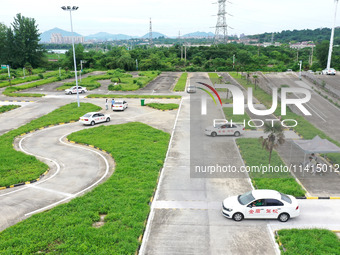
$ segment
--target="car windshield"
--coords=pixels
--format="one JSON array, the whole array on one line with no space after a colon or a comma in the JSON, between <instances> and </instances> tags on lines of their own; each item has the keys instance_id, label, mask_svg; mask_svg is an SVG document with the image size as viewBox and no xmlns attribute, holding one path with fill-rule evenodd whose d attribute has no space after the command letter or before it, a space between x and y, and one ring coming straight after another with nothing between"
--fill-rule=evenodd
<instances>
[{"instance_id":1,"label":"car windshield","mask_svg":"<svg viewBox=\"0 0 340 255\"><path fill-rule=\"evenodd\" d=\"M239 203L243 205L247 204L255 200L255 199L252 194L252 191L250 191L242 195L239 195L238 198Z\"/></svg>"},{"instance_id":2,"label":"car windshield","mask_svg":"<svg viewBox=\"0 0 340 255\"><path fill-rule=\"evenodd\" d=\"M84 117L91 117L91 114L88 113L83 116Z\"/></svg>"},{"instance_id":3,"label":"car windshield","mask_svg":"<svg viewBox=\"0 0 340 255\"><path fill-rule=\"evenodd\" d=\"M280 193L281 194L281 198L282 200L287 202L291 204L292 202L292 201L287 195Z\"/></svg>"}]
</instances>

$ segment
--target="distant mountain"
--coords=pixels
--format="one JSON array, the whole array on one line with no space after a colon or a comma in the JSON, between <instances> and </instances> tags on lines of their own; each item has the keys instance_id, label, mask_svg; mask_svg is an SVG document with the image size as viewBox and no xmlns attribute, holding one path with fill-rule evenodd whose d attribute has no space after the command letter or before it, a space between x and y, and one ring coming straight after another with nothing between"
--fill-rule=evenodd
<instances>
[{"instance_id":1,"label":"distant mountain","mask_svg":"<svg viewBox=\"0 0 340 255\"><path fill-rule=\"evenodd\" d=\"M152 32L152 37L155 38L163 37L167 38L169 37L161 33L157 32ZM149 38L149 33L148 33L143 36L139 38L147 39Z\"/></svg>"},{"instance_id":2,"label":"distant mountain","mask_svg":"<svg viewBox=\"0 0 340 255\"><path fill-rule=\"evenodd\" d=\"M214 37L214 33L210 32L206 33L208 32L204 32L196 31L198 32L189 33L182 36L180 37L187 38L201 38Z\"/></svg>"},{"instance_id":3,"label":"distant mountain","mask_svg":"<svg viewBox=\"0 0 340 255\"><path fill-rule=\"evenodd\" d=\"M89 35L85 37L85 40L102 40L100 41L109 40L127 40L133 38L135 37L133 37L128 35L122 34L112 34L104 32L100 32L92 35Z\"/></svg>"},{"instance_id":4,"label":"distant mountain","mask_svg":"<svg viewBox=\"0 0 340 255\"><path fill-rule=\"evenodd\" d=\"M58 33L63 35L61 36L72 36L72 33L68 31L63 30L59 28L55 28L51 29L42 33L40 36L41 42L45 42L46 43L50 42L52 32L53 33ZM74 33L74 36L83 36L77 33Z\"/></svg>"}]
</instances>

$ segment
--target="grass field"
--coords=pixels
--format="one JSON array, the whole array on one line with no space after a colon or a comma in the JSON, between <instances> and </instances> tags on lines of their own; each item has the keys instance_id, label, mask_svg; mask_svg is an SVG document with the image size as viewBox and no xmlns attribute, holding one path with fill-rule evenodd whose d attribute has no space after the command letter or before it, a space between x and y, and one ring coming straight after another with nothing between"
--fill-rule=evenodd
<instances>
[{"instance_id":1,"label":"grass field","mask_svg":"<svg viewBox=\"0 0 340 255\"><path fill-rule=\"evenodd\" d=\"M57 109L46 115L34 120L27 124L17 129L11 131L1 136L0 137L0 187L8 186L14 184L21 183L27 181L33 180L37 178L48 169L47 165L39 161L34 157L15 150L12 145L14 138L24 133L27 133L39 128L64 122L77 121L79 117L88 112L100 110L100 107L87 103L81 103L81 107L77 108L76 103L72 103Z\"/></svg>"},{"instance_id":2,"label":"grass field","mask_svg":"<svg viewBox=\"0 0 340 255\"><path fill-rule=\"evenodd\" d=\"M137 90L144 87L150 82L156 78L161 72L157 71L143 71L138 73L138 77L132 77L132 75L125 73L119 75L121 76L118 80L118 77L113 77L110 81L118 83L117 85L112 84L107 88L112 91L132 91ZM120 83L119 81L120 78Z\"/></svg>"},{"instance_id":3,"label":"grass field","mask_svg":"<svg viewBox=\"0 0 340 255\"><path fill-rule=\"evenodd\" d=\"M99 94L90 94L92 95L88 95L87 98L127 98L144 99L142 98L149 99L180 99L181 97L182 96L174 95L138 95L134 94L132 95L114 94L105 95Z\"/></svg>"},{"instance_id":4,"label":"grass field","mask_svg":"<svg viewBox=\"0 0 340 255\"><path fill-rule=\"evenodd\" d=\"M60 205L48 211L33 216L0 233L0 254L34 254L38 253L69 254L135 254L140 244L138 239L143 233L147 216L150 210L149 203L157 183L158 176L164 160L168 146L170 135L141 123L129 123L115 126L101 126L73 133L68 138L73 141L94 145L112 154L116 164L115 172L106 182L100 185L90 192L81 197L77 198L66 204ZM100 215L104 215L104 226L96 228L91 225L99 221Z\"/></svg>"},{"instance_id":5,"label":"grass field","mask_svg":"<svg viewBox=\"0 0 340 255\"><path fill-rule=\"evenodd\" d=\"M172 110L177 109L179 108L179 104L175 104L171 103L167 104L161 103L149 103L145 105L147 106L155 109L162 110Z\"/></svg>"},{"instance_id":6,"label":"grass field","mask_svg":"<svg viewBox=\"0 0 340 255\"><path fill-rule=\"evenodd\" d=\"M282 254L293 255L309 254L312 255L340 255L340 241L336 234L328 230L322 229L283 229L278 231L278 237L276 237L277 242L281 242L282 246L280 247ZM283 252L283 246L286 249Z\"/></svg>"},{"instance_id":7,"label":"grass field","mask_svg":"<svg viewBox=\"0 0 340 255\"><path fill-rule=\"evenodd\" d=\"M188 75L188 73L182 73L176 84L174 88L174 91L178 92L180 91L184 91L185 89L186 84Z\"/></svg>"},{"instance_id":8,"label":"grass field","mask_svg":"<svg viewBox=\"0 0 340 255\"><path fill-rule=\"evenodd\" d=\"M296 181L290 173L281 172L275 173L260 173L262 172L254 173L250 172L249 175L252 180L254 186L258 189L273 189L283 193L292 195L298 197L304 196L305 192L302 188ZM269 152L262 148L262 146L258 140L254 138L240 138L236 140L239 147L241 155L247 166L259 166L268 165ZM286 166L276 151L273 151L272 156L271 162L271 166Z\"/></svg>"},{"instance_id":9,"label":"grass field","mask_svg":"<svg viewBox=\"0 0 340 255\"><path fill-rule=\"evenodd\" d=\"M14 109L21 107L20 105L3 105L5 106L1 106L0 109L0 114Z\"/></svg>"}]
</instances>

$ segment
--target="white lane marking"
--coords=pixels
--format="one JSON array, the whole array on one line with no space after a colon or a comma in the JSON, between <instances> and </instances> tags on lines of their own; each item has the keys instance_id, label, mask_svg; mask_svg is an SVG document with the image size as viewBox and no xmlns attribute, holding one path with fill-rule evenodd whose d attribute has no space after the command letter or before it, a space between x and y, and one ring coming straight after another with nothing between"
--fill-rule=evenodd
<instances>
[{"instance_id":1,"label":"white lane marking","mask_svg":"<svg viewBox=\"0 0 340 255\"><path fill-rule=\"evenodd\" d=\"M54 160L44 157L32 154L33 153L30 153L23 148L22 143L25 139L39 132L44 131L47 129L43 129L45 130L38 131L34 133L29 134L21 139L20 138L19 145L20 150L26 154L47 160L52 162L56 165L57 169L55 173L51 176L43 180L39 180L39 182L34 185L38 185L47 181L54 177L59 173L61 168L59 164ZM0 195L0 197L8 195L24 190L28 188L30 186L24 186L24 187L7 193ZM53 127L51 127L51 129L54 128L59 127L57 126Z\"/></svg>"},{"instance_id":2,"label":"white lane marking","mask_svg":"<svg viewBox=\"0 0 340 255\"><path fill-rule=\"evenodd\" d=\"M267 229L269 233L269 235L271 239L276 255L280 255L281 254L279 246L275 239L274 233L272 229L271 228L270 224L267 224Z\"/></svg>"},{"instance_id":3,"label":"white lane marking","mask_svg":"<svg viewBox=\"0 0 340 255\"><path fill-rule=\"evenodd\" d=\"M155 207L154 203L157 199L159 196L159 191L164 178L164 167L167 161L170 149L172 144L173 138L181 109L183 101L183 97L180 102L180 104L176 117L168 147L168 148L161 173L159 179L158 186L157 184L156 192L154 196L154 200L152 201L150 210L150 214L148 218L146 226L142 240L142 243L139 250L138 254L144 254L145 252L146 244L148 241L150 235L151 229L151 224L153 220L155 213Z\"/></svg>"},{"instance_id":4,"label":"white lane marking","mask_svg":"<svg viewBox=\"0 0 340 255\"><path fill-rule=\"evenodd\" d=\"M37 189L53 193L62 195L63 196L70 197L68 198L73 197L74 197L74 195L69 193L61 192L59 191L46 188L40 187L37 185L35 185L29 184L28 187Z\"/></svg>"},{"instance_id":5,"label":"white lane marking","mask_svg":"<svg viewBox=\"0 0 340 255\"><path fill-rule=\"evenodd\" d=\"M82 190L74 194L71 195L76 196L77 196L86 191L90 189L96 185L100 182L106 177L109 172L109 164L106 158L100 153L94 150L86 148L80 147L80 146L67 143L63 142L62 139L66 136L72 133L73 132L71 132L59 138L59 141L63 144L68 145L66 146L71 146L79 148L93 152L100 156L104 161L106 166L106 170L103 176L95 182L89 186ZM51 204L41 208L25 214L26 217L33 214L43 211L49 208L53 207L70 199L69 197L63 199Z\"/></svg>"},{"instance_id":6,"label":"white lane marking","mask_svg":"<svg viewBox=\"0 0 340 255\"><path fill-rule=\"evenodd\" d=\"M320 114L309 105L307 103L306 106L310 108L315 114L325 122L327 121L322 117L320 116L322 115L319 115L324 113L320 113ZM294 95L300 99L301 99L295 92ZM323 115L326 117L328 116Z\"/></svg>"}]
</instances>

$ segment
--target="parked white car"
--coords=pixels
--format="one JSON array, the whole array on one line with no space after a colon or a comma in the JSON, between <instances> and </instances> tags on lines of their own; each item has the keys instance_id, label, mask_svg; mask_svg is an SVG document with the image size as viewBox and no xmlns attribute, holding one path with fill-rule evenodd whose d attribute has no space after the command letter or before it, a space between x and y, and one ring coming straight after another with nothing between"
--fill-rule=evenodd
<instances>
[{"instance_id":1,"label":"parked white car","mask_svg":"<svg viewBox=\"0 0 340 255\"><path fill-rule=\"evenodd\" d=\"M85 125L92 125L92 126L96 124L97 123L105 122L109 122L110 120L110 115L105 114L98 112L90 112L88 113L87 113L81 117L80 116L79 122L84 124Z\"/></svg>"},{"instance_id":2,"label":"parked white car","mask_svg":"<svg viewBox=\"0 0 340 255\"><path fill-rule=\"evenodd\" d=\"M240 221L244 219L277 219L282 222L285 222L292 218L299 216L300 212L299 206L296 198L290 195L286 195L274 190L253 190L238 196L234 196L226 198L222 203L222 213L225 217L234 219L236 221Z\"/></svg>"},{"instance_id":3,"label":"parked white car","mask_svg":"<svg viewBox=\"0 0 340 255\"><path fill-rule=\"evenodd\" d=\"M77 86L73 86L75 87L71 87L70 89L65 89L65 94L76 94L77 92ZM86 87L84 87L78 86L78 93L86 93L87 91Z\"/></svg>"},{"instance_id":4,"label":"parked white car","mask_svg":"<svg viewBox=\"0 0 340 255\"><path fill-rule=\"evenodd\" d=\"M214 126L210 126L205 129L205 134L214 137L218 135L233 135L237 137L241 135L245 132L245 128L241 125L235 124L226 123L224 124L217 124Z\"/></svg>"},{"instance_id":5,"label":"parked white car","mask_svg":"<svg viewBox=\"0 0 340 255\"><path fill-rule=\"evenodd\" d=\"M196 93L196 86L190 85L187 87L187 93Z\"/></svg>"},{"instance_id":6,"label":"parked white car","mask_svg":"<svg viewBox=\"0 0 340 255\"><path fill-rule=\"evenodd\" d=\"M336 70L333 68L328 68L330 69L325 68L327 69L322 70L322 74L331 75L335 75L336 74Z\"/></svg>"},{"instance_id":7,"label":"parked white car","mask_svg":"<svg viewBox=\"0 0 340 255\"><path fill-rule=\"evenodd\" d=\"M118 110L123 111L127 108L128 108L128 103L125 101L115 101L113 105L112 106L112 110L114 111Z\"/></svg>"}]
</instances>

